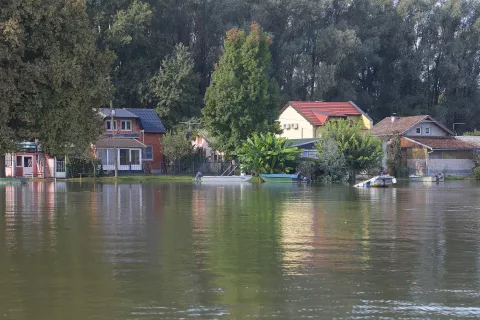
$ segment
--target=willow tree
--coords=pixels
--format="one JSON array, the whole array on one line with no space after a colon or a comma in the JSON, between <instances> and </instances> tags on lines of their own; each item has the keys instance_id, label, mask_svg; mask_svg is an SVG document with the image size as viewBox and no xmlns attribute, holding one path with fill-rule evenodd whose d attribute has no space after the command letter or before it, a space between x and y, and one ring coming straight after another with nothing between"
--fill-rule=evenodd
<instances>
[{"instance_id":1,"label":"willow tree","mask_svg":"<svg viewBox=\"0 0 480 320\"><path fill-rule=\"evenodd\" d=\"M15 0L7 0L2 3L0 14L0 95L0 155L14 150L16 141L27 140L39 137L45 152L63 154L72 147L79 149L86 148L97 138L101 128L101 124L93 108L104 104L108 98L111 90L108 77L112 54L96 49L96 33L90 28L84 0L74 0L58 1L52 0L23 2L21 6Z\"/></svg>"},{"instance_id":2,"label":"willow tree","mask_svg":"<svg viewBox=\"0 0 480 320\"><path fill-rule=\"evenodd\" d=\"M271 54L269 50L270 38L255 21L251 24L250 31L248 35L242 30L234 28L227 32L222 56L214 71L212 84L207 88L205 99L205 106L202 111L204 116L204 124L206 128L217 140L216 148L227 153L232 152L253 132L277 132L279 128L275 121L278 115L277 85L273 77L269 74L271 66Z\"/></svg>"}]
</instances>

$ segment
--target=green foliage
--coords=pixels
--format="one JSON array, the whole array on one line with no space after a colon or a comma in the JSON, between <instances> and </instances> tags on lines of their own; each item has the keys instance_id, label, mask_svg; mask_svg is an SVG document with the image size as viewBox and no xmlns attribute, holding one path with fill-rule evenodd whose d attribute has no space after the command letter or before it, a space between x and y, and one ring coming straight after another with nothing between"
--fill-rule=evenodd
<instances>
[{"instance_id":1,"label":"green foliage","mask_svg":"<svg viewBox=\"0 0 480 320\"><path fill-rule=\"evenodd\" d=\"M205 97L205 106L203 110L205 128L217 139L216 147L220 150L227 152L232 152L238 147L239 141L245 140L252 132L278 132L279 128L275 121L278 115L277 85L274 79L269 74L271 66L271 54L269 50L270 38L256 23L252 23L248 36L244 31L235 28L228 31L225 39L223 53L213 75L213 83L208 87Z\"/></svg>"},{"instance_id":2,"label":"green foliage","mask_svg":"<svg viewBox=\"0 0 480 320\"><path fill-rule=\"evenodd\" d=\"M345 167L350 173L352 178L356 172L366 170L380 166L384 153L382 149L382 144L380 139L374 136L369 132L361 132L361 123L356 123L352 126L349 121L343 120L328 122L328 127L316 145L320 155L320 160L333 158L339 160L343 156L345 163ZM335 141L339 151L329 145L333 144L328 140ZM327 161L327 164L331 163Z\"/></svg>"},{"instance_id":3,"label":"green foliage","mask_svg":"<svg viewBox=\"0 0 480 320\"><path fill-rule=\"evenodd\" d=\"M206 159L205 155L205 151L201 148L195 148L192 144L191 138L188 140L187 129L182 126L177 126L165 135L162 141L163 151L164 155L170 163L176 163L181 162L185 163L198 162L202 162Z\"/></svg>"},{"instance_id":4,"label":"green foliage","mask_svg":"<svg viewBox=\"0 0 480 320\"><path fill-rule=\"evenodd\" d=\"M89 157L76 157L72 158L67 158L67 170L69 178L76 178L80 177L80 173L89 173L91 177L103 177L103 172L102 167L100 159Z\"/></svg>"},{"instance_id":5,"label":"green foliage","mask_svg":"<svg viewBox=\"0 0 480 320\"><path fill-rule=\"evenodd\" d=\"M340 150L337 142L334 138L330 137L321 138L316 144L317 150L319 151L318 168L320 172L320 178L325 182L337 182L346 180L348 176L347 165L346 159L344 154Z\"/></svg>"},{"instance_id":6,"label":"green foliage","mask_svg":"<svg viewBox=\"0 0 480 320\"><path fill-rule=\"evenodd\" d=\"M59 155L65 154L73 148L80 151L89 148L91 143L96 140L101 132L101 121L97 117L94 108L106 103L111 93L109 74L113 55L96 47L97 34L90 27L84 1L69 0L65 1L48 0L42 1L27 1L18 6L18 1L8 0L2 2L0 13L0 97L0 154L13 149L15 141L31 140L35 137L40 137L43 151Z\"/></svg>"},{"instance_id":7,"label":"green foliage","mask_svg":"<svg viewBox=\"0 0 480 320\"><path fill-rule=\"evenodd\" d=\"M387 142L387 153L388 157L387 161L387 165L391 175L398 177L402 176L402 172L401 161L402 157L401 150L401 146L400 135L396 134Z\"/></svg>"},{"instance_id":8,"label":"green foliage","mask_svg":"<svg viewBox=\"0 0 480 320\"><path fill-rule=\"evenodd\" d=\"M472 130L474 131L467 131L462 134L465 136L480 136L480 131L479 131L476 129Z\"/></svg>"},{"instance_id":9,"label":"green foliage","mask_svg":"<svg viewBox=\"0 0 480 320\"><path fill-rule=\"evenodd\" d=\"M303 151L295 147L291 147L285 138L277 137L273 133L259 134L255 133L246 140L238 150L237 153L243 170L248 171L252 171L256 174L265 173L285 173L293 169L287 165L295 162L298 156Z\"/></svg>"},{"instance_id":10,"label":"green foliage","mask_svg":"<svg viewBox=\"0 0 480 320\"><path fill-rule=\"evenodd\" d=\"M474 177L476 180L480 180L480 166L475 166L477 167L474 167L473 173Z\"/></svg>"},{"instance_id":11,"label":"green foliage","mask_svg":"<svg viewBox=\"0 0 480 320\"><path fill-rule=\"evenodd\" d=\"M198 91L199 79L198 74L194 72L194 62L191 54L183 44L177 44L174 49L173 54L164 59L160 69L150 80L146 97L155 104L157 112L166 126L171 127L177 125L179 121L199 115L201 102Z\"/></svg>"}]
</instances>

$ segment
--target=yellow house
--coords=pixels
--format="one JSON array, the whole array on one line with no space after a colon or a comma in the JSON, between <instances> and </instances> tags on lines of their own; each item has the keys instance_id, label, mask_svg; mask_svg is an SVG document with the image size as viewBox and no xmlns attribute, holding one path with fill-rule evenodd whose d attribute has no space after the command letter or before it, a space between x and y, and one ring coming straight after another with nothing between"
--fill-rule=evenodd
<instances>
[{"instance_id":1,"label":"yellow house","mask_svg":"<svg viewBox=\"0 0 480 320\"><path fill-rule=\"evenodd\" d=\"M280 136L290 139L317 138L321 136L321 132L326 126L326 122L342 119L350 120L353 122L361 121L364 130L370 130L373 125L372 119L354 103L350 101L346 102L327 102L323 101L317 102L289 101L281 110L278 120L283 131Z\"/></svg>"}]
</instances>

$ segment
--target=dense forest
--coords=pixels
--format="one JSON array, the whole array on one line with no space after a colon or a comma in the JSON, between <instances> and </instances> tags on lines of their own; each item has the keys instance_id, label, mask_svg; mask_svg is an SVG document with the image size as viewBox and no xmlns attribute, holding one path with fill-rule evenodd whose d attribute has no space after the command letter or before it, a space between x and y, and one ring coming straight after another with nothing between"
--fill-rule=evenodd
<instances>
[{"instance_id":1,"label":"dense forest","mask_svg":"<svg viewBox=\"0 0 480 320\"><path fill-rule=\"evenodd\" d=\"M98 46L114 51L117 58L112 69L115 92L115 106L154 107L158 101L150 98L149 81L159 72L162 61L172 53L176 44L181 43L189 49L193 58L194 70L198 75L198 99L191 99L199 103L185 116L200 115L204 93L210 82L215 63L219 60L226 31L234 26L247 29L252 21L257 21L271 37L272 66L270 71L276 80L281 91L279 99L282 103L288 100L353 100L376 120L395 112L402 115L428 113L450 126L454 122L466 122L465 130L480 126L479 74L480 70L480 1L472 0L217 0L86 0L91 24L99 33Z\"/></svg>"},{"instance_id":2,"label":"dense forest","mask_svg":"<svg viewBox=\"0 0 480 320\"><path fill-rule=\"evenodd\" d=\"M353 100L376 121L395 113L401 115L430 114L449 127L455 122L466 122L458 131L480 128L480 0L174 0L3 0L0 11L0 150L11 150L13 141L39 135L46 150L61 152L63 148L83 142L86 147L98 134L98 126L89 122L93 115L92 106L107 105L112 97L114 107L138 107L155 108L169 128L186 119L201 117L208 86L212 85L213 73L221 58L228 29L248 30L257 23L267 35L269 53L261 53L269 59L266 71L277 89L272 99L279 108L288 100Z\"/></svg>"}]
</instances>

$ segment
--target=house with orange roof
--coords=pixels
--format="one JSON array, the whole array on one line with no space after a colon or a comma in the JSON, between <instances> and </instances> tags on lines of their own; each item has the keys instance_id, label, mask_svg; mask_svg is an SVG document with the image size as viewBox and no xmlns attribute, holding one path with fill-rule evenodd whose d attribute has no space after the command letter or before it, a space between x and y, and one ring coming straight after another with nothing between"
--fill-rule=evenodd
<instances>
[{"instance_id":1,"label":"house with orange roof","mask_svg":"<svg viewBox=\"0 0 480 320\"><path fill-rule=\"evenodd\" d=\"M320 137L328 122L343 119L355 122L361 122L363 130L368 130L372 128L373 124L372 119L352 101L344 102L310 101L290 101L280 110L280 114L278 121L283 132L280 136L290 139L297 139L316 138Z\"/></svg>"}]
</instances>

